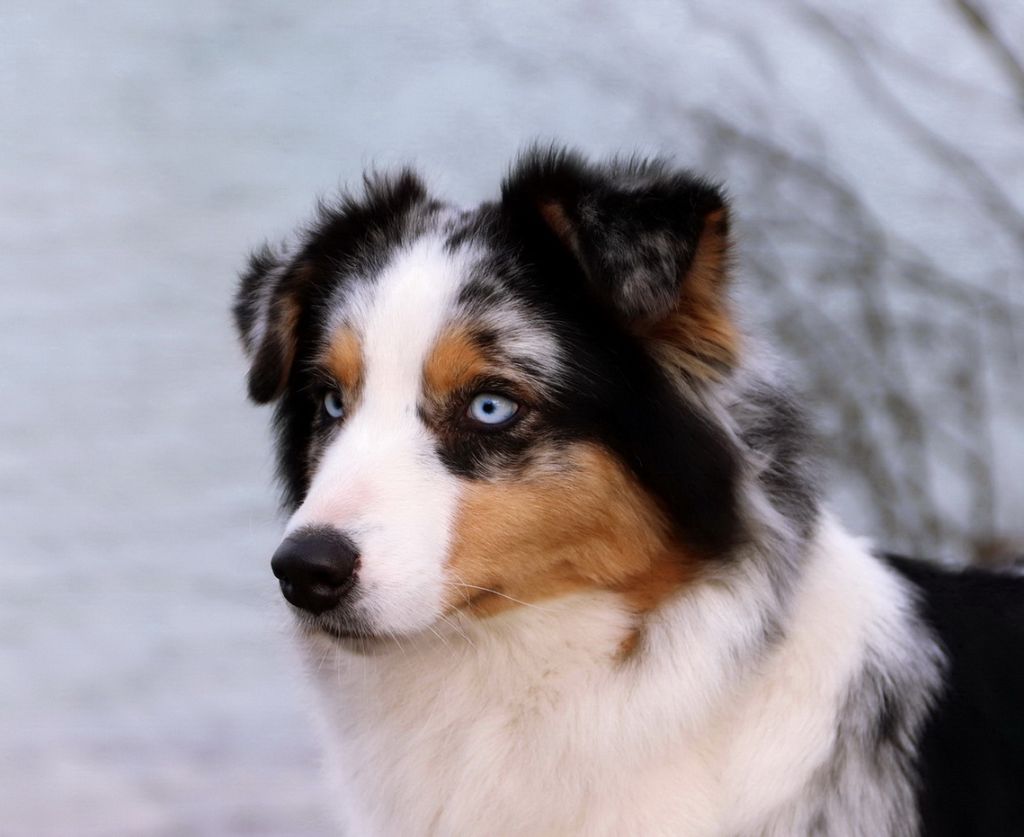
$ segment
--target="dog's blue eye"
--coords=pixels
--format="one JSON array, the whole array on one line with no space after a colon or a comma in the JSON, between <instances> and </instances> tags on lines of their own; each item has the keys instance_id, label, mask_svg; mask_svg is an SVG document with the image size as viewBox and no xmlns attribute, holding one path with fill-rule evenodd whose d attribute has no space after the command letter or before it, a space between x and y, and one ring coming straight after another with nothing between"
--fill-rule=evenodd
<instances>
[{"instance_id":1,"label":"dog's blue eye","mask_svg":"<svg viewBox=\"0 0 1024 837\"><path fill-rule=\"evenodd\" d=\"M323 403L323 407L328 416L334 419L340 419L344 413L344 406L340 394L334 390L329 390L324 394Z\"/></svg>"},{"instance_id":2,"label":"dog's blue eye","mask_svg":"<svg viewBox=\"0 0 1024 837\"><path fill-rule=\"evenodd\" d=\"M473 398L468 407L467 414L472 420L481 424L491 426L497 426L508 422L519 412L519 406L515 401L500 395L488 393L481 393Z\"/></svg>"}]
</instances>

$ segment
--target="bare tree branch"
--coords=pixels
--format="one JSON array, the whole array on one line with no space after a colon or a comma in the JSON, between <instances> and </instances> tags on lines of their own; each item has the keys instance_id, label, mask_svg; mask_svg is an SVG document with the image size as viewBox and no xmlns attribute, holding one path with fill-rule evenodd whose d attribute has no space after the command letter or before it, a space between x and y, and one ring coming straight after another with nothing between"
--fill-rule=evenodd
<instances>
[{"instance_id":1,"label":"bare tree branch","mask_svg":"<svg viewBox=\"0 0 1024 837\"><path fill-rule=\"evenodd\" d=\"M994 57L1007 76L1010 83L1016 90L1016 97L1019 105L1024 111L1024 62L1014 53L1009 44L998 31L985 11L971 0L952 0L954 7L967 22L971 31L986 47Z\"/></svg>"},{"instance_id":2,"label":"bare tree branch","mask_svg":"<svg viewBox=\"0 0 1024 837\"><path fill-rule=\"evenodd\" d=\"M943 138L913 114L883 81L851 38L830 18L816 9L804 8L804 16L840 48L840 54L858 70L850 75L856 84L862 87L896 124L902 126L916 143L930 153L948 170L958 175L962 181L990 211L990 217L1007 231L1024 254L1024 215L995 180L970 156Z\"/></svg>"}]
</instances>

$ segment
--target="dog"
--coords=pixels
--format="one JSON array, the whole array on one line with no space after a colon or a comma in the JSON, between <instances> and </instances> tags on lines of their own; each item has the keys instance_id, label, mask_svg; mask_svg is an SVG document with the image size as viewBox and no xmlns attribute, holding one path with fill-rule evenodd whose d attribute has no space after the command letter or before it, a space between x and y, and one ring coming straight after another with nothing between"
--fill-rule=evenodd
<instances>
[{"instance_id":1,"label":"dog","mask_svg":"<svg viewBox=\"0 0 1024 837\"><path fill-rule=\"evenodd\" d=\"M514 162L496 199L466 212L436 199L412 170L367 175L362 191L320 206L314 221L283 246L255 251L242 275L233 313L250 366L247 391L257 404L274 403L279 474L290 519L271 564L294 617L316 689L334 808L347 835L996 835L1024 835L1024 578L969 570L954 572L878 553L846 531L824 506L803 408L769 361L737 324L730 301L729 207L720 187L660 160L620 159L598 164L568 149L534 147Z\"/></svg>"}]
</instances>

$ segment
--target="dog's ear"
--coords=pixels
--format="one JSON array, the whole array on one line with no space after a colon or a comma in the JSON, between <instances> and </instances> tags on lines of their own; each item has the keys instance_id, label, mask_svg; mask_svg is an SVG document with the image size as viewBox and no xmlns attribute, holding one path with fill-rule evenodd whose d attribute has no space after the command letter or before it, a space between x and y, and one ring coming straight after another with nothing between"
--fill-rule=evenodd
<instances>
[{"instance_id":1,"label":"dog's ear","mask_svg":"<svg viewBox=\"0 0 1024 837\"><path fill-rule=\"evenodd\" d=\"M739 339L728 310L726 282L728 269L728 208L722 192L713 185L686 172L672 169L660 161L628 160L597 167L572 152L554 149L529 151L519 160L503 185L503 206L517 217L532 216L538 226L576 260L592 289L635 333L683 351L702 369L733 366Z\"/></svg>"},{"instance_id":2,"label":"dog's ear","mask_svg":"<svg viewBox=\"0 0 1024 837\"><path fill-rule=\"evenodd\" d=\"M314 222L298 234L295 247L274 249L266 246L254 252L241 276L233 310L235 322L250 363L248 386L250 397L259 404L276 400L287 387L298 346L299 326L304 310L311 309L345 278L346 271L373 270L384 252L406 240L414 229L416 218L426 218L441 205L430 199L422 182L412 170L405 168L388 175L370 171L363 178L363 194L344 193L334 202L320 204Z\"/></svg>"},{"instance_id":3,"label":"dog's ear","mask_svg":"<svg viewBox=\"0 0 1024 837\"><path fill-rule=\"evenodd\" d=\"M276 250L265 245L251 255L246 269L242 272L233 310L236 326L249 361L248 386L249 396L257 403L267 403L276 399L283 391L287 383L296 349L298 319L302 311L303 298L312 268L308 263L294 262L283 248Z\"/></svg>"}]
</instances>

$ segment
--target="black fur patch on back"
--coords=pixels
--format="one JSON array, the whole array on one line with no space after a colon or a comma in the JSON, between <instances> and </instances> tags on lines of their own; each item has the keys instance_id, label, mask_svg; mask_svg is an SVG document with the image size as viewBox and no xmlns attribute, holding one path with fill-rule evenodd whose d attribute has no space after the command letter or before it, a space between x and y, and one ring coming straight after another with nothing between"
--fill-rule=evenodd
<instances>
[{"instance_id":1,"label":"black fur patch on back","mask_svg":"<svg viewBox=\"0 0 1024 837\"><path fill-rule=\"evenodd\" d=\"M889 563L908 579L918 591L920 613L936 635L949 658L944 687L924 731L918 752L919 798L923 835L982 835L996 837L1024 834L1024 577L969 569L956 573L903 557L887 556Z\"/></svg>"}]
</instances>

